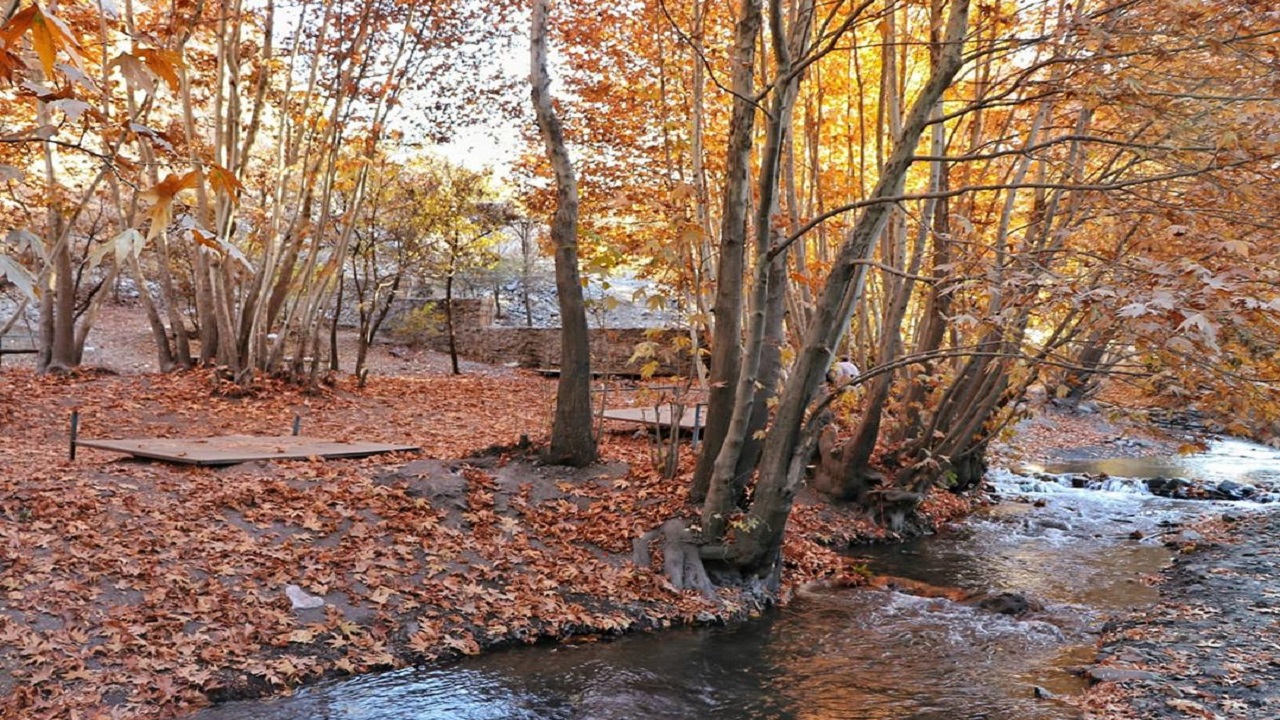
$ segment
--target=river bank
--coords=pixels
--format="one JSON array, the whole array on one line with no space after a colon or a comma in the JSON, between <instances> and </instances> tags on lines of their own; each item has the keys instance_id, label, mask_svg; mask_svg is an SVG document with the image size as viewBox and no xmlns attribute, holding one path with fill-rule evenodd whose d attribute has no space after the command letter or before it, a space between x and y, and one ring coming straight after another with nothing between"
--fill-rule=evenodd
<instances>
[{"instance_id":1,"label":"river bank","mask_svg":"<svg viewBox=\"0 0 1280 720\"><path fill-rule=\"evenodd\" d=\"M1176 544L1179 553L1172 565L1160 574L1158 604L1113 622L1107 629L1098 655L1106 681L1094 686L1084 699L1083 706L1093 717L1111 720L1171 720L1185 718L1222 718L1264 720L1280 717L1280 516L1274 512L1251 515L1229 512L1222 519L1181 534Z\"/></svg>"},{"instance_id":2,"label":"river bank","mask_svg":"<svg viewBox=\"0 0 1280 720\"><path fill-rule=\"evenodd\" d=\"M101 373L42 378L20 369L0 373L0 419L8 441L0 451L0 515L6 530L0 557L0 717L172 716L220 700L263 696L324 678L413 665L505 646L742 619L758 612L749 601L726 595L718 602L670 590L655 569L630 566L631 539L671 517L688 513L682 481L665 481L652 470L648 441L627 431L606 433L603 453L611 462L580 471L537 467L514 448L521 436L549 424L554 383L508 369L477 367L461 378L444 375L429 360L407 376L372 378L367 389L342 381L315 393L269 384L250 396L222 395L208 372L166 376ZM84 451L74 463L65 457L65 418L73 408L82 411L83 434L114 437L281 433L298 413L308 434L421 444L423 454L322 462L249 463L220 470L131 461L106 452ZM835 548L887 536L864 518L802 496L788 528L786 587L857 582ZM1170 453L1179 440L1097 416L1055 413L1025 421L1013 443L996 450L1001 462L1097 449L1128 454ZM971 501L940 492L924 506L935 523L944 524L968 512ZM297 608L287 592L291 585L324 604Z\"/></svg>"},{"instance_id":3,"label":"river bank","mask_svg":"<svg viewBox=\"0 0 1280 720\"><path fill-rule=\"evenodd\" d=\"M430 372L396 378L374 377L364 389L344 380L312 393L268 383L251 395L220 393L212 373L118 375L101 371L52 378L13 368L0 373L0 420L7 440L0 448L0 693L2 718L157 717L183 714L213 701L262 696L328 677L408 666L505 646L746 618L759 609L729 593L715 601L670 589L656 569L631 566L631 540L669 518L687 514L684 482L664 480L652 469L649 443L631 428L606 434L602 453L610 462L582 470L539 467L514 450L522 436L550 424L554 382L501 368L455 377ZM74 461L67 458L67 417L73 409L81 412L81 437L181 437L238 434L283 435L297 414L307 435L422 445L423 453L318 462L256 462L215 469L138 461L83 448ZM803 497L792 516L786 550L788 588L845 573L846 565L830 547L883 536L883 532L862 518ZM924 506L939 523L965 512L968 503L943 492ZM682 475L691 471L692 453L682 459Z\"/></svg>"},{"instance_id":4,"label":"river bank","mask_svg":"<svg viewBox=\"0 0 1280 720\"><path fill-rule=\"evenodd\" d=\"M989 720L1082 720L1078 704L1091 676L1107 677L1108 668L1096 668L1098 639L1106 621L1157 601L1157 590L1143 582L1169 564L1172 553L1162 544L1189 523L1251 506L1157 496L1145 491L1144 474L1076 483L1077 475L1019 474L997 469L987 476L993 492L1006 499L930 536L850 548L851 560L883 580L866 589L819 583L803 588L785 606L749 621L632 634L605 642L544 645L308 687L294 697L224 705L199 713L198 720L300 720L327 715L399 720L461 717L542 720L616 720L702 717L708 720L777 719L818 716L854 720L947 720L980 716ZM1252 477L1260 466L1280 467L1280 455L1240 443L1214 441L1206 452L1176 460L1186 476L1216 482ZM1130 467L1169 467L1168 457L1129 462Z\"/></svg>"},{"instance_id":5,"label":"river bank","mask_svg":"<svg viewBox=\"0 0 1280 720\"><path fill-rule=\"evenodd\" d=\"M1092 687L1073 703L1096 720L1171 720L1189 718L1225 718L1245 720L1270 720L1280 716L1280 573L1280 515L1270 506L1246 506L1230 507L1189 528L1173 531L1165 545L1175 552L1171 564L1150 579L1159 599L1151 606L1119 615L1105 626L1093 668L1087 671ZM1011 447L1011 464L1042 463L1064 467L1098 458L1121 458L1145 455L1175 457L1179 451L1204 440L1193 430L1169 430L1128 426L1117 433L1095 412L1073 418L1060 414L1036 417L1024 423L1022 437L1045 440L1032 454ZM1052 439L1067 435L1084 440L1067 446ZM1227 458L1223 462L1249 462Z\"/></svg>"}]
</instances>

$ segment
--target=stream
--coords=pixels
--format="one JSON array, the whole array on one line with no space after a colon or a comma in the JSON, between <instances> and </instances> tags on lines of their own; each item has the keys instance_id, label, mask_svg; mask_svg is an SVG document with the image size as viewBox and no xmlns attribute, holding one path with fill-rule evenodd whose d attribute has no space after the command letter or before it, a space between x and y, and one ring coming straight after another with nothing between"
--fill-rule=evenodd
<instances>
[{"instance_id":1,"label":"stream","mask_svg":"<svg viewBox=\"0 0 1280 720\"><path fill-rule=\"evenodd\" d=\"M197 713L199 720L402 720L596 719L758 719L1073 720L1082 715L1064 702L1034 697L1036 685L1058 695L1081 692L1085 682L1070 670L1091 664L1098 632L1109 614L1154 602L1157 592L1140 581L1170 561L1161 539L1173 526L1207 514L1255 511L1268 505L1178 500L1152 496L1141 478L1158 476L1244 483L1272 492L1280 485L1280 452L1246 443L1222 439L1200 454L1178 459L1087 461L992 472L988 478L1003 501L952 530L902 544L852 548L874 572L975 591L1023 593L1044 607L1016 618L966 604L875 589L811 591L761 620L730 626L674 630L599 643L519 648L432 667L407 669L308 687L288 698L229 703ZM1084 482L1072 473L1101 473L1113 476Z\"/></svg>"}]
</instances>

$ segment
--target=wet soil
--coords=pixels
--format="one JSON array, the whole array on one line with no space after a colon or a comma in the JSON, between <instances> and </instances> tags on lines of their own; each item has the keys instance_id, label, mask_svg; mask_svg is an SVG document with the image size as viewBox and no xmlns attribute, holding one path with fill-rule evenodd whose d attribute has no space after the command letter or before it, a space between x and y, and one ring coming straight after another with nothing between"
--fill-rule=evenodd
<instances>
[{"instance_id":1,"label":"wet soil","mask_svg":"<svg viewBox=\"0 0 1280 720\"><path fill-rule=\"evenodd\" d=\"M1091 691L1085 702L1092 717L1153 720L1191 718L1273 719L1280 716L1280 516L1274 513L1245 516L1227 512L1223 522L1177 536L1180 553L1173 565L1162 573L1159 604L1110 625L1100 650L1101 665L1093 675L1104 680Z\"/></svg>"}]
</instances>

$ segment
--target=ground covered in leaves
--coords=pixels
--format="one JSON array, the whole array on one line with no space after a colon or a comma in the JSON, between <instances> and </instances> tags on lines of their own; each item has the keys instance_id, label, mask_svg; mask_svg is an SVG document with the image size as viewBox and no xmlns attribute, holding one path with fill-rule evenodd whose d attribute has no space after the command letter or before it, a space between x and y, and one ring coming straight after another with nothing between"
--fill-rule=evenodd
<instances>
[{"instance_id":1,"label":"ground covered in leaves","mask_svg":"<svg viewBox=\"0 0 1280 720\"><path fill-rule=\"evenodd\" d=\"M604 463L581 471L539 467L513 448L527 434L536 446L550 423L554 387L543 378L503 369L454 377L429 371L399 378L374 377L362 390L347 380L311 393L268 383L249 396L230 392L207 371L166 376L89 373L68 377L41 377L19 367L0 374L0 641L0 718L173 716L215 700L275 693L321 677L401 666L512 643L712 621L751 611L728 594L715 604L695 594L675 592L655 570L630 565L631 539L671 517L689 514L683 480L662 480L651 468L649 442L626 431L605 434ZM83 447L76 461L67 458L68 416L79 409L82 437L182 437L233 434L286 435L296 413L307 436L421 445L422 453L334 461L249 463L216 470L145 462ZM794 585L841 573L839 557L824 545L877 534L869 522L803 502L796 509L787 543L787 583ZM323 607L296 610L285 592L290 584L325 600ZM945 517L964 511L964 503L944 495L927 508Z\"/></svg>"},{"instance_id":2,"label":"ground covered in leaves","mask_svg":"<svg viewBox=\"0 0 1280 720\"><path fill-rule=\"evenodd\" d=\"M1180 552L1174 564L1162 574L1160 603L1112 625L1100 653L1106 681L1095 687L1085 699L1091 716L1119 720L1169 720L1189 718L1269 720L1280 717L1280 570L1280 517L1273 513L1245 516L1229 513L1225 525L1180 534Z\"/></svg>"}]
</instances>

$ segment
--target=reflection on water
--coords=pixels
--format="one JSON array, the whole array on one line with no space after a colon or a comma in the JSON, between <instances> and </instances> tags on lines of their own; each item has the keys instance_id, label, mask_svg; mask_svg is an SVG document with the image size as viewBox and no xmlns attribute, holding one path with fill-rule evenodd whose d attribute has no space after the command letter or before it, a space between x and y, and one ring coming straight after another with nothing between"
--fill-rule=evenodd
<instances>
[{"instance_id":1,"label":"reflection on water","mask_svg":"<svg viewBox=\"0 0 1280 720\"><path fill-rule=\"evenodd\" d=\"M1064 639L1060 629L1042 621L1022 622L953 603L882 592L833 592L807 597L767 619L730 628L681 630L593 645L523 649L476 658L446 667L393 672L305 690L293 698L255 703L233 703L201 713L201 719L361 718L366 720L547 718L552 719L624 718L665 719L793 719L1054 720L1079 717L1068 708L1032 699L1032 683L1072 690L1071 678L1053 669Z\"/></svg>"},{"instance_id":2,"label":"reflection on water","mask_svg":"<svg viewBox=\"0 0 1280 720\"><path fill-rule=\"evenodd\" d=\"M1240 440L1219 438L1212 441L1206 451L1178 458L1121 458L1076 460L1029 466L1029 470L1053 473L1103 473L1114 476L1139 478L1162 477L1182 477L1218 482L1226 480L1258 485L1280 485L1280 451Z\"/></svg>"},{"instance_id":3,"label":"reflection on water","mask_svg":"<svg viewBox=\"0 0 1280 720\"><path fill-rule=\"evenodd\" d=\"M1087 494L1091 491L1070 491L1040 510L1025 504L1003 505L972 521L955 536L919 539L899 545L877 546L858 550L856 554L868 558L877 572L972 590L1027 593L1050 602L1106 611L1142 605L1155 600L1155 591L1138 581L1142 575L1155 572L1168 562L1169 554L1161 545L1127 542L1127 535L1140 527L1148 533L1162 519L1169 517L1165 508L1173 503L1149 498L1144 501L1136 497L1094 498L1087 504L1073 501L1073 496ZM1155 506L1144 515L1144 505Z\"/></svg>"},{"instance_id":4,"label":"reflection on water","mask_svg":"<svg viewBox=\"0 0 1280 720\"><path fill-rule=\"evenodd\" d=\"M765 619L732 627L672 631L589 645L528 648L492 654L444 666L387 673L301 690L295 697L251 703L233 703L199 713L201 720L273 720L544 719L663 720L667 719L926 720L1069 720L1081 715L1065 704L1032 698L1034 684L1058 693L1078 691L1081 682L1065 669L1090 662L1095 632L1106 612L1152 601L1155 592L1137 580L1168 561L1158 539L1162 521L1223 509L1221 505L1156 498L1119 483L1112 489L1131 492L1089 491L998 472L991 478L1003 496L1033 496L1045 507L1006 502L954 532L901 545L857 549L878 572L982 592L1022 592L1040 601L1046 609L1018 620L964 604L875 590L833 590L807 594ZM1272 451L1226 442L1204 456L1171 461L1165 474L1244 473L1251 477L1275 477L1280 460ZM1129 539L1135 529L1146 541Z\"/></svg>"}]
</instances>

